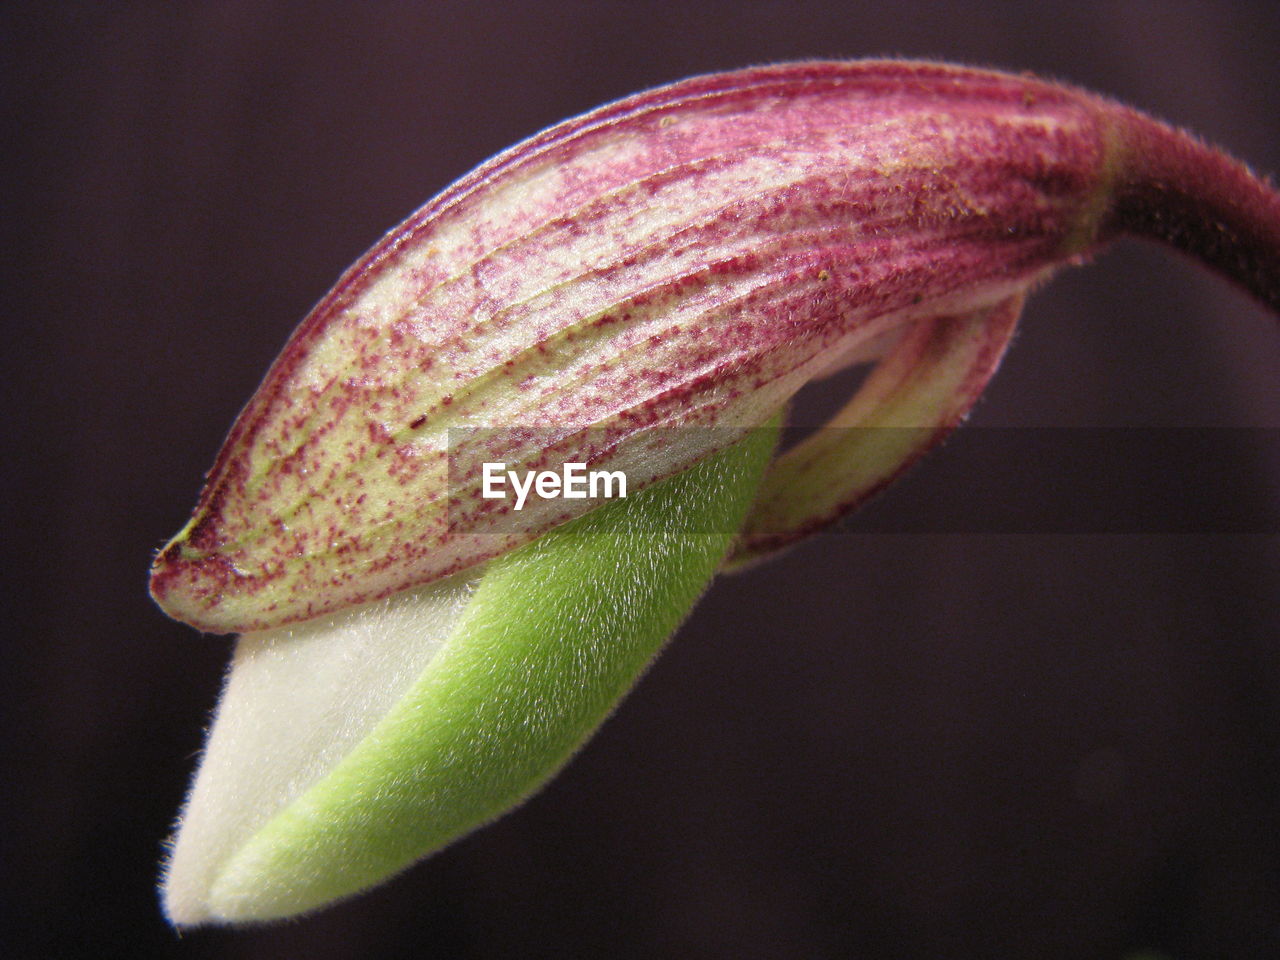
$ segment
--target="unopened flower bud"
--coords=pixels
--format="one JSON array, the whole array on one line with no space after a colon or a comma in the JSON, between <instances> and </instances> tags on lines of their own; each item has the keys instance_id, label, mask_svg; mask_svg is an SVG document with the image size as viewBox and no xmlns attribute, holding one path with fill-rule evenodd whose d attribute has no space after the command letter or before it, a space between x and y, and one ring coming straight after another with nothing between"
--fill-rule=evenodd
<instances>
[{"instance_id":1,"label":"unopened flower bud","mask_svg":"<svg viewBox=\"0 0 1280 960\"><path fill-rule=\"evenodd\" d=\"M1280 309L1280 195L1240 165L1182 133L1094 95L1028 77L916 62L819 63L774 66L696 78L610 104L537 135L475 170L397 227L349 270L299 327L230 432L190 522L155 558L151 591L168 614L208 631L244 633L165 879L166 910L177 924L286 917L363 889L511 807L553 774L607 714L690 607L737 537L732 563L753 559L831 522L898 474L965 416L1000 362L1030 288L1123 232L1157 238L1193 254ZM809 381L868 358L878 363L830 427L821 431L774 459L772 431L790 398ZM573 490L581 470L623 479L633 503L606 506ZM539 474L565 496L528 496ZM508 477L522 491L516 499L489 496Z\"/></svg>"}]
</instances>

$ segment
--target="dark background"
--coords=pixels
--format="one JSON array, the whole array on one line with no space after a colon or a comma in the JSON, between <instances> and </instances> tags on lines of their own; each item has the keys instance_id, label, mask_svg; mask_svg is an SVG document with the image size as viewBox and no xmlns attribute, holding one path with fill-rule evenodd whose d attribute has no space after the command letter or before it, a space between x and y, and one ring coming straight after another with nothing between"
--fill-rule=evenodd
<instances>
[{"instance_id":1,"label":"dark background","mask_svg":"<svg viewBox=\"0 0 1280 960\"><path fill-rule=\"evenodd\" d=\"M292 327L349 262L405 214L484 158L546 125L610 99L696 72L806 56L915 55L1037 71L1098 89L1201 132L1266 171L1280 170L1280 18L1271 2L1011 4L701 1L686 7L609 3L8 5L0 18L5 184L4 514L3 867L10 957L1114 957L1144 946L1178 957L1280 957L1280 537L1264 534L893 532L909 498L942 506L984 486L984 475L947 473L948 458L964 455L964 432L857 522L753 571L719 581L636 692L564 775L525 807L375 892L298 923L244 932L172 933L159 916L155 865L190 774L231 645L166 620L144 592L149 554L183 523L224 432ZM1033 298L1019 339L971 427L1280 427L1280 339L1273 318L1243 295L1158 249L1120 244L1089 269L1067 273ZM1239 431L1247 450L1220 468L1235 496L1280 499L1280 462ZM1170 480L1166 467L1130 465L1155 496ZM1054 485L1028 479L1052 516Z\"/></svg>"}]
</instances>

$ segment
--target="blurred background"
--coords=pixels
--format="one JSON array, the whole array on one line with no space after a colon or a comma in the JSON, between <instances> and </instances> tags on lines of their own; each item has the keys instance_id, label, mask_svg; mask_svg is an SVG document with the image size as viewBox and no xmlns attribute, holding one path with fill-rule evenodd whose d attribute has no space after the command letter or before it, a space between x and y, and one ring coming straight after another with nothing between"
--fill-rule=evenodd
<instances>
[{"instance_id":1,"label":"blurred background","mask_svg":"<svg viewBox=\"0 0 1280 960\"><path fill-rule=\"evenodd\" d=\"M145 594L148 558L185 520L224 433L292 328L352 260L410 211L483 159L547 125L616 97L699 72L792 58L908 55L1033 71L1094 88L1193 129L1267 171L1280 171L1280 16L1272 2L883 3L817 2L353 4L258 2L196 4L10 4L0 14L6 166L5 530L2 802L7 957L411 957L1119 957L1147 947L1173 957L1280 957L1280 539L1277 535L1280 338L1274 318L1242 294L1159 249L1123 244L1033 296L1018 341L968 428L848 525L747 573L719 580L648 676L569 769L523 808L370 894L298 923L241 932L172 932L154 895L157 865L201 743L231 644L166 620ZM1216 430L1233 457L1194 465L1223 481L1221 500L1264 504L1257 529L1113 532L1074 522L1014 528L912 526L916 503L940 518L988 485L984 471L955 470L985 428L1132 428L1138 436L1186 425ZM1055 515L1062 490L1012 456L993 462L991 482ZM1127 465L1128 497L1158 496L1178 471L1136 455ZM1111 467L1092 469L1086 444L1071 480L1106 494ZM803 411L827 409L847 383L811 388Z\"/></svg>"}]
</instances>

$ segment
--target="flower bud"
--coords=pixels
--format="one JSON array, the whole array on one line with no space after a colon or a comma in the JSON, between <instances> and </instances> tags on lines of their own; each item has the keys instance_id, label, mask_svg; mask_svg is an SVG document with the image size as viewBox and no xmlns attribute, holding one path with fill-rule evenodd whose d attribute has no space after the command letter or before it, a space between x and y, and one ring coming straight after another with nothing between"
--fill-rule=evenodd
<instances>
[{"instance_id":1,"label":"flower bud","mask_svg":"<svg viewBox=\"0 0 1280 960\"><path fill-rule=\"evenodd\" d=\"M262 921L301 913L366 888L511 808L556 773L621 698L724 560L741 564L826 525L887 483L963 418L1000 362L1028 290L1053 270L1126 231L1173 243L1280 308L1280 195L1241 166L1186 135L1110 102L1032 78L923 63L799 63L697 78L626 99L550 129L478 168L396 228L348 271L301 325L232 429L189 524L155 559L151 590L166 612L206 630L243 633L165 872L164 907L174 924ZM788 399L808 381L868 358L879 362L830 426L814 435L776 458L773 437ZM518 468L592 469L622 475L634 499L600 508L593 497L489 498L494 462Z\"/></svg>"}]
</instances>

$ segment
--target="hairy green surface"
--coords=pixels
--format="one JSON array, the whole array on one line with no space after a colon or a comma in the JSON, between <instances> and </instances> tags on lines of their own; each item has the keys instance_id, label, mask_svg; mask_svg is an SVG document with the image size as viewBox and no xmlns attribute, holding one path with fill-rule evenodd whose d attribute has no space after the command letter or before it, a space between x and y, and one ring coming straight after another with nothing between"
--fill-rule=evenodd
<instances>
[{"instance_id":1,"label":"hairy green surface","mask_svg":"<svg viewBox=\"0 0 1280 960\"><path fill-rule=\"evenodd\" d=\"M209 893L210 916L226 921L267 920L307 911L371 886L518 804L556 773L606 717L685 616L710 579L743 520L773 448L776 430L755 430L740 444L629 499L617 500L492 563L452 635L421 676L375 728L322 779L269 821L228 860Z\"/></svg>"}]
</instances>

